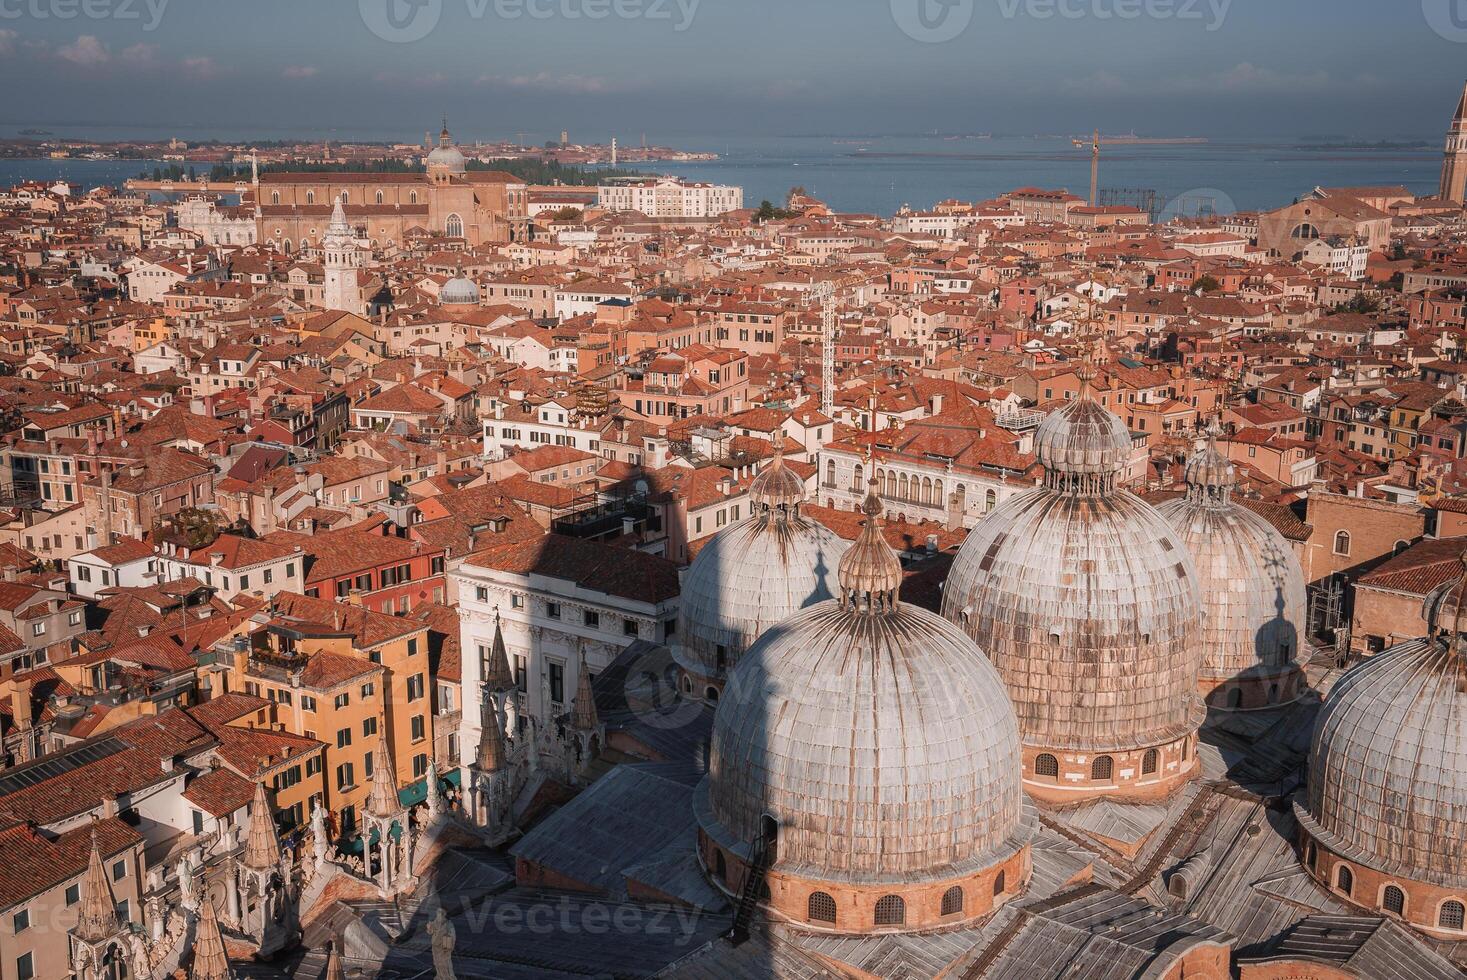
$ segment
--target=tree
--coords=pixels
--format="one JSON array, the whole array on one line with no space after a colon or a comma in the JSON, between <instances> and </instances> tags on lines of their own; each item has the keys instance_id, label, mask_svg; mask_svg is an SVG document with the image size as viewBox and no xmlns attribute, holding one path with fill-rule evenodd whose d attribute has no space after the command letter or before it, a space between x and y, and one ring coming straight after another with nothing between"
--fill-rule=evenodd
<instances>
[{"instance_id":1,"label":"tree","mask_svg":"<svg viewBox=\"0 0 1467 980\"><path fill-rule=\"evenodd\" d=\"M1197 292L1204 293L1212 293L1222 290L1222 285L1216 278L1211 275L1204 275L1194 283L1194 288Z\"/></svg>"},{"instance_id":2,"label":"tree","mask_svg":"<svg viewBox=\"0 0 1467 980\"><path fill-rule=\"evenodd\" d=\"M580 209L571 206L567 206L557 210L549 216L549 220L561 222L568 222L581 220L583 213Z\"/></svg>"},{"instance_id":3,"label":"tree","mask_svg":"<svg viewBox=\"0 0 1467 980\"><path fill-rule=\"evenodd\" d=\"M786 209L776 207L771 201L765 199L761 203L755 215L756 222L761 224L773 220L786 220L793 217L793 213Z\"/></svg>"}]
</instances>

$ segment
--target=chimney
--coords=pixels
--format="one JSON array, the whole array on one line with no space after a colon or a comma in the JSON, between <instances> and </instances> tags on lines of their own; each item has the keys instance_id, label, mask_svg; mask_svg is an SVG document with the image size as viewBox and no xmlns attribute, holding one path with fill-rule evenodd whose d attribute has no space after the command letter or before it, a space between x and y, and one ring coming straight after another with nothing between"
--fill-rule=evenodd
<instances>
[{"instance_id":1,"label":"chimney","mask_svg":"<svg viewBox=\"0 0 1467 980\"><path fill-rule=\"evenodd\" d=\"M33 713L31 697L32 689L32 682L28 680L15 681L12 696L12 708L14 723L17 729L22 732L28 731L33 725Z\"/></svg>"}]
</instances>

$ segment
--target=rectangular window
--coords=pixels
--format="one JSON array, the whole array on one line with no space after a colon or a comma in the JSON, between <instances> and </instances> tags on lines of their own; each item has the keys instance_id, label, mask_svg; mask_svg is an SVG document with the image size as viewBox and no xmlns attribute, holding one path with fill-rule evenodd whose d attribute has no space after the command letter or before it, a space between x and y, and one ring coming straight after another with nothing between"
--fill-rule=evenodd
<instances>
[{"instance_id":1,"label":"rectangular window","mask_svg":"<svg viewBox=\"0 0 1467 980\"><path fill-rule=\"evenodd\" d=\"M122 860L118 860L112 867L112 877L114 882L119 881L126 877L127 869L126 862Z\"/></svg>"},{"instance_id":2,"label":"rectangular window","mask_svg":"<svg viewBox=\"0 0 1467 980\"><path fill-rule=\"evenodd\" d=\"M32 953L28 952L18 958L16 962L16 968L18 980L31 980L35 977L33 957Z\"/></svg>"},{"instance_id":3,"label":"rectangular window","mask_svg":"<svg viewBox=\"0 0 1467 980\"><path fill-rule=\"evenodd\" d=\"M515 609L522 609L524 604L524 600L523 596L516 594L510 596L511 602L511 607Z\"/></svg>"},{"instance_id":4,"label":"rectangular window","mask_svg":"<svg viewBox=\"0 0 1467 980\"><path fill-rule=\"evenodd\" d=\"M639 625L637 621L629 619L625 619L623 623L624 636L635 637L639 635Z\"/></svg>"},{"instance_id":5,"label":"rectangular window","mask_svg":"<svg viewBox=\"0 0 1467 980\"><path fill-rule=\"evenodd\" d=\"M360 695L364 700L373 696L375 692L375 685L370 682L364 684L361 686Z\"/></svg>"},{"instance_id":6,"label":"rectangular window","mask_svg":"<svg viewBox=\"0 0 1467 980\"><path fill-rule=\"evenodd\" d=\"M526 658L521 655L515 655L513 659L516 688L521 693L527 693L527 669Z\"/></svg>"},{"instance_id":7,"label":"rectangular window","mask_svg":"<svg viewBox=\"0 0 1467 980\"><path fill-rule=\"evenodd\" d=\"M417 741L423 739L426 734L425 716L419 715L413 717L410 724L412 741Z\"/></svg>"},{"instance_id":8,"label":"rectangular window","mask_svg":"<svg viewBox=\"0 0 1467 980\"><path fill-rule=\"evenodd\" d=\"M548 618L561 619L561 607L559 603L555 602L547 602L546 607L546 614Z\"/></svg>"},{"instance_id":9,"label":"rectangular window","mask_svg":"<svg viewBox=\"0 0 1467 980\"><path fill-rule=\"evenodd\" d=\"M375 736L378 732L378 720L375 716L363 719L362 726L364 737Z\"/></svg>"},{"instance_id":10,"label":"rectangular window","mask_svg":"<svg viewBox=\"0 0 1467 980\"><path fill-rule=\"evenodd\" d=\"M421 699L424 694L424 675L420 673L408 678L407 687L407 697L409 702L415 701Z\"/></svg>"},{"instance_id":11,"label":"rectangular window","mask_svg":"<svg viewBox=\"0 0 1467 980\"><path fill-rule=\"evenodd\" d=\"M354 785L354 778L353 765L350 763L343 763L337 767L336 773L338 790L343 790Z\"/></svg>"},{"instance_id":12,"label":"rectangular window","mask_svg":"<svg viewBox=\"0 0 1467 980\"><path fill-rule=\"evenodd\" d=\"M29 910L23 909L13 915L13 931L17 934L25 932L30 926Z\"/></svg>"},{"instance_id":13,"label":"rectangular window","mask_svg":"<svg viewBox=\"0 0 1467 980\"><path fill-rule=\"evenodd\" d=\"M425 754L417 754L413 760L413 772L414 778L420 778L426 774L428 767L428 756Z\"/></svg>"},{"instance_id":14,"label":"rectangular window","mask_svg":"<svg viewBox=\"0 0 1467 980\"><path fill-rule=\"evenodd\" d=\"M416 655L418 651L418 643L416 638L410 638L407 642L407 656L411 657Z\"/></svg>"},{"instance_id":15,"label":"rectangular window","mask_svg":"<svg viewBox=\"0 0 1467 980\"><path fill-rule=\"evenodd\" d=\"M488 588L481 586L477 586L475 591L476 593L476 600L480 602L488 602Z\"/></svg>"},{"instance_id":16,"label":"rectangular window","mask_svg":"<svg viewBox=\"0 0 1467 980\"><path fill-rule=\"evenodd\" d=\"M592 627L599 627L599 612L592 610L583 610L583 620L585 626Z\"/></svg>"},{"instance_id":17,"label":"rectangular window","mask_svg":"<svg viewBox=\"0 0 1467 980\"><path fill-rule=\"evenodd\" d=\"M342 728L337 733L337 737L336 741L339 749L344 748L352 744L352 733L350 728Z\"/></svg>"},{"instance_id":18,"label":"rectangular window","mask_svg":"<svg viewBox=\"0 0 1467 980\"><path fill-rule=\"evenodd\" d=\"M366 752L364 758L364 778L371 779L375 771L374 752Z\"/></svg>"},{"instance_id":19,"label":"rectangular window","mask_svg":"<svg viewBox=\"0 0 1467 980\"><path fill-rule=\"evenodd\" d=\"M564 665L552 661L549 665L550 694L552 702L559 704L564 704Z\"/></svg>"},{"instance_id":20,"label":"rectangular window","mask_svg":"<svg viewBox=\"0 0 1467 980\"><path fill-rule=\"evenodd\" d=\"M334 707L337 709L341 709L349 705L349 693L344 692L336 696L334 700Z\"/></svg>"},{"instance_id":21,"label":"rectangular window","mask_svg":"<svg viewBox=\"0 0 1467 980\"><path fill-rule=\"evenodd\" d=\"M68 886L65 892L65 904L69 907L78 903L80 899L80 882Z\"/></svg>"},{"instance_id":22,"label":"rectangular window","mask_svg":"<svg viewBox=\"0 0 1467 980\"><path fill-rule=\"evenodd\" d=\"M317 705L316 700L314 696L306 695L302 696L301 706L304 711L315 712Z\"/></svg>"}]
</instances>

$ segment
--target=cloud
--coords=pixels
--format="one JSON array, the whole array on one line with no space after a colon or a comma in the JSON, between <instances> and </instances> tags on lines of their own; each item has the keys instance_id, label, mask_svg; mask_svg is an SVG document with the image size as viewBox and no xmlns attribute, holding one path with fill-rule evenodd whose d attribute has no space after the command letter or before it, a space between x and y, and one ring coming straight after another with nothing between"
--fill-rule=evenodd
<instances>
[{"instance_id":1,"label":"cloud","mask_svg":"<svg viewBox=\"0 0 1467 980\"><path fill-rule=\"evenodd\" d=\"M111 57L106 45L93 35L81 35L72 44L61 46L56 53L62 59L82 67L95 67L107 63Z\"/></svg>"},{"instance_id":2,"label":"cloud","mask_svg":"<svg viewBox=\"0 0 1467 980\"><path fill-rule=\"evenodd\" d=\"M0 31L0 55L8 55L14 52L19 34L13 30L6 29Z\"/></svg>"},{"instance_id":3,"label":"cloud","mask_svg":"<svg viewBox=\"0 0 1467 980\"><path fill-rule=\"evenodd\" d=\"M144 43L138 43L120 51L120 59L129 65L135 67L154 67L157 62L158 46Z\"/></svg>"},{"instance_id":4,"label":"cloud","mask_svg":"<svg viewBox=\"0 0 1467 980\"><path fill-rule=\"evenodd\" d=\"M492 88L560 94L605 94L625 88L605 78L562 73L540 72L539 73L508 76L484 75L477 78L477 84Z\"/></svg>"},{"instance_id":5,"label":"cloud","mask_svg":"<svg viewBox=\"0 0 1467 980\"><path fill-rule=\"evenodd\" d=\"M197 78L211 78L218 74L218 69L213 59L207 56L192 56L183 59L182 66L185 72Z\"/></svg>"},{"instance_id":6,"label":"cloud","mask_svg":"<svg viewBox=\"0 0 1467 980\"><path fill-rule=\"evenodd\" d=\"M282 73L283 77L287 79L306 79L314 77L319 73L319 69L314 66L287 66Z\"/></svg>"}]
</instances>

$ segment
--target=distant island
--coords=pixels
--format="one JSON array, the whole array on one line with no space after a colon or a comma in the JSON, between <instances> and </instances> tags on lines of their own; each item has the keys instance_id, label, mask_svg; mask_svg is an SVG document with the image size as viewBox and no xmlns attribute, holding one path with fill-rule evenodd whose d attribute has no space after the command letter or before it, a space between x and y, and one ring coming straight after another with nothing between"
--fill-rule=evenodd
<instances>
[{"instance_id":1,"label":"distant island","mask_svg":"<svg viewBox=\"0 0 1467 980\"><path fill-rule=\"evenodd\" d=\"M1303 141L1299 145L1299 149L1309 151L1368 150L1429 150L1435 148L1434 144L1426 141L1387 141L1383 140L1374 142L1360 141L1318 142Z\"/></svg>"}]
</instances>

